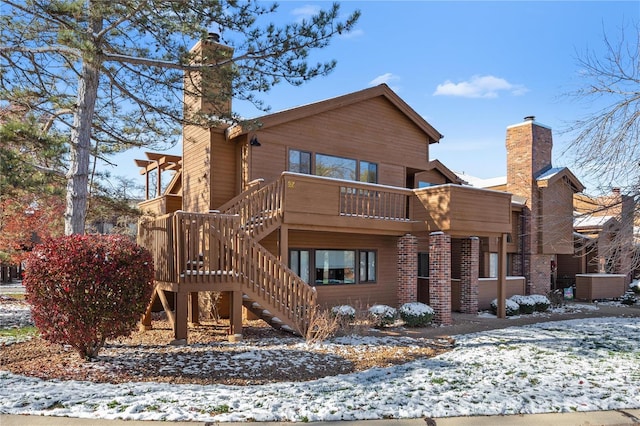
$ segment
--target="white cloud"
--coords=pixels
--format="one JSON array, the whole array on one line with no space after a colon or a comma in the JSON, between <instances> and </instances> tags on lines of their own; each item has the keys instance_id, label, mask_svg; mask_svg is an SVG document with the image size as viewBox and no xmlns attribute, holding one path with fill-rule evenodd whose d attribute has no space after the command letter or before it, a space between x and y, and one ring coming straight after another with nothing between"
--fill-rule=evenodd
<instances>
[{"instance_id":1,"label":"white cloud","mask_svg":"<svg viewBox=\"0 0 640 426\"><path fill-rule=\"evenodd\" d=\"M483 76L475 75L470 80L457 83L448 80L443 83L438 85L433 95L454 96L472 98L497 98L500 92L508 92L515 96L521 96L529 90L524 86L517 84L513 84L502 78L489 75Z\"/></svg>"},{"instance_id":2,"label":"white cloud","mask_svg":"<svg viewBox=\"0 0 640 426\"><path fill-rule=\"evenodd\" d=\"M361 29L356 29L349 32L346 32L339 35L340 38L348 39L360 37L364 35L364 31Z\"/></svg>"},{"instance_id":3,"label":"white cloud","mask_svg":"<svg viewBox=\"0 0 640 426\"><path fill-rule=\"evenodd\" d=\"M304 19L308 19L320 12L320 7L312 5L307 5L293 9L291 13L295 16L297 21L301 21Z\"/></svg>"},{"instance_id":4,"label":"white cloud","mask_svg":"<svg viewBox=\"0 0 640 426\"><path fill-rule=\"evenodd\" d=\"M369 86L374 86L382 84L390 84L391 82L400 80L400 77L395 75L391 73L385 73L375 78L369 82Z\"/></svg>"}]
</instances>

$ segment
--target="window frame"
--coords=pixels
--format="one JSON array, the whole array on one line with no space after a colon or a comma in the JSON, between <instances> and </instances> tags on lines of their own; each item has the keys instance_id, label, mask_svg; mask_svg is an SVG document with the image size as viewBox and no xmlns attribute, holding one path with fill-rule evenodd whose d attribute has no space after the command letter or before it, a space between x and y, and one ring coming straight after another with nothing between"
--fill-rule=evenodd
<instances>
[{"instance_id":1,"label":"window frame","mask_svg":"<svg viewBox=\"0 0 640 426\"><path fill-rule=\"evenodd\" d=\"M301 266L301 258L300 253L304 252L308 252L309 256L309 282L305 281L310 285L315 286L339 286L348 285L371 284L376 284L378 276L378 249L372 249L335 248L304 248L294 247L289 249L289 253L288 266L293 272L297 274L296 269L300 270ZM354 252L354 266L353 270L354 282L331 282L323 283L316 280L317 276L316 253L322 251L329 251ZM367 270L371 267L369 261L372 257L373 263L373 271L374 279L371 281L369 270L367 272L366 280L362 280L360 265L361 253L367 253ZM297 252L298 265L293 265L292 263L295 257L292 253ZM305 278L300 276L303 280Z\"/></svg>"},{"instance_id":2,"label":"window frame","mask_svg":"<svg viewBox=\"0 0 640 426\"><path fill-rule=\"evenodd\" d=\"M293 148L289 148L288 152L287 165L287 170L295 173L299 173L304 174L313 175L314 165L314 153L310 151L307 151ZM303 154L307 155L309 159L308 166L309 170L308 172L300 171L296 171L292 170L292 152L298 153L300 160L297 164L299 170L302 164L301 158Z\"/></svg>"}]
</instances>

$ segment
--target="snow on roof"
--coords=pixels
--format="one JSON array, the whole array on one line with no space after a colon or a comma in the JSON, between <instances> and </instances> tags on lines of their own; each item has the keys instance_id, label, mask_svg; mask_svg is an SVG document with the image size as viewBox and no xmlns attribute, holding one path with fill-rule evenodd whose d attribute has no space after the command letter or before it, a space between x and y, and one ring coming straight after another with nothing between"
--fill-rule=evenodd
<instances>
[{"instance_id":1,"label":"snow on roof","mask_svg":"<svg viewBox=\"0 0 640 426\"><path fill-rule=\"evenodd\" d=\"M507 176L502 176L491 178L484 179L473 176L467 174L458 172L453 172L460 178L465 181L471 186L479 188L487 188L501 185L505 185L507 182Z\"/></svg>"},{"instance_id":2,"label":"snow on roof","mask_svg":"<svg viewBox=\"0 0 640 426\"><path fill-rule=\"evenodd\" d=\"M562 171L566 169L566 167L554 167L556 168L551 168L548 170L539 175L536 179L537 180L544 180L552 178L554 176Z\"/></svg>"},{"instance_id":3,"label":"snow on roof","mask_svg":"<svg viewBox=\"0 0 640 426\"><path fill-rule=\"evenodd\" d=\"M609 215L600 216L588 215L581 215L574 218L574 228L589 228L600 227L604 226L607 222L616 217Z\"/></svg>"}]
</instances>

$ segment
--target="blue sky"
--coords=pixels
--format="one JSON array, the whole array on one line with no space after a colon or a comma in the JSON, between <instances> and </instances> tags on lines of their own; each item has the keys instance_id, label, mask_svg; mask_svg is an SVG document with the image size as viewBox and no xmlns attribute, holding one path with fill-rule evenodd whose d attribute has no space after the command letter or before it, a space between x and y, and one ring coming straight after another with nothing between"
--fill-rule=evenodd
<instances>
[{"instance_id":1,"label":"blue sky","mask_svg":"<svg viewBox=\"0 0 640 426\"><path fill-rule=\"evenodd\" d=\"M333 73L298 87L282 84L263 97L274 112L363 89L379 83L386 83L445 137L430 149L430 159L438 159L453 170L484 178L506 175L505 135L507 126L521 122L525 116L534 115L537 121L554 129L554 166L571 166L571 157L562 154L569 138L560 133L567 123L595 109L594 105L579 103L562 95L580 86L580 70L576 58L589 50L596 53L604 50L603 33L613 41L619 39L624 24L628 36L633 23L640 22L640 2L554 1L527 2L447 1L342 1L341 6L344 14L360 8L362 15L354 32L335 39L329 47L314 54L313 60L337 59L338 65ZM328 2L282 1L277 18L283 22L299 19L321 7L330 7ZM118 159L120 166L111 173L124 174L143 182L133 163L133 158L144 158L140 152L131 152ZM255 117L262 113L237 103L235 108L246 117ZM579 178L583 178L581 171L572 169ZM180 155L180 148L169 151Z\"/></svg>"}]
</instances>

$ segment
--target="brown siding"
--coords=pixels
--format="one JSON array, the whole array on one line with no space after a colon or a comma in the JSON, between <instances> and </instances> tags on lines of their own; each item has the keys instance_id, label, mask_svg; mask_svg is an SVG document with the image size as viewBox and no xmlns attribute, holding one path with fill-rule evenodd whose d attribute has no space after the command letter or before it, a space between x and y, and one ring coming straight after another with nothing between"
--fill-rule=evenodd
<instances>
[{"instance_id":1,"label":"brown siding","mask_svg":"<svg viewBox=\"0 0 640 426\"><path fill-rule=\"evenodd\" d=\"M438 170L432 169L432 170L416 173L415 178L415 187L417 188L420 181L429 183L437 185L440 184L444 184L448 183L447 178L441 174Z\"/></svg>"},{"instance_id":2,"label":"brown siding","mask_svg":"<svg viewBox=\"0 0 640 426\"><path fill-rule=\"evenodd\" d=\"M414 190L422 205L413 202L412 218L422 221L424 216L427 227L430 231L443 231L454 236L485 236L511 232L511 198L509 194L457 185L448 184Z\"/></svg>"},{"instance_id":3,"label":"brown siding","mask_svg":"<svg viewBox=\"0 0 640 426\"><path fill-rule=\"evenodd\" d=\"M252 148L251 179L262 178L269 181L274 179L287 168L287 152L289 148L374 162L378 164L379 183L403 187L406 179L404 171L405 166L425 170L428 164L427 142L424 133L390 103L386 99L379 97L359 103L309 116L302 120L296 120L255 132L262 146Z\"/></svg>"},{"instance_id":4,"label":"brown siding","mask_svg":"<svg viewBox=\"0 0 640 426\"><path fill-rule=\"evenodd\" d=\"M547 254L571 254L574 252L573 241L573 207L572 202L573 192L571 186L563 179L552 184L552 185L541 190L542 196L541 195L542 208L540 220L541 224L541 252Z\"/></svg>"},{"instance_id":5,"label":"brown siding","mask_svg":"<svg viewBox=\"0 0 640 426\"><path fill-rule=\"evenodd\" d=\"M210 154L211 150L210 139L210 131L202 127L190 126L185 126L183 139L183 167L182 165L183 202L182 209L186 211L195 212L205 212L209 210L210 198L210 174L211 161Z\"/></svg>"},{"instance_id":6,"label":"brown siding","mask_svg":"<svg viewBox=\"0 0 640 426\"><path fill-rule=\"evenodd\" d=\"M215 209L228 201L238 194L240 185L239 181L240 175L237 169L238 162L236 160L236 156L237 148L235 142L226 140L223 133L212 131L211 134L213 148L211 153L212 163L212 199L209 209Z\"/></svg>"}]
</instances>

